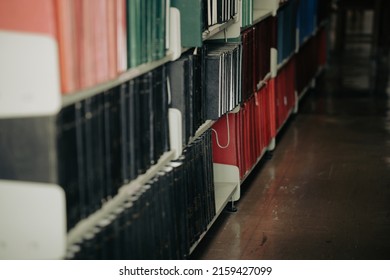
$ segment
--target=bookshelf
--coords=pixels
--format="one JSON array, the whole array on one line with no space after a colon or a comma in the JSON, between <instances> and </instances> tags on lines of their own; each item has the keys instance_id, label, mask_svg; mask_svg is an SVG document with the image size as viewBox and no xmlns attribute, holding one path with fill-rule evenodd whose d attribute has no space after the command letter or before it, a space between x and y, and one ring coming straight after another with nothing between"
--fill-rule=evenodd
<instances>
[{"instance_id":1,"label":"bookshelf","mask_svg":"<svg viewBox=\"0 0 390 280\"><path fill-rule=\"evenodd\" d=\"M9 229L0 233L0 259L13 258L37 259L134 258L186 258L197 246L229 202L239 200L241 185L267 152L275 149L275 137L292 113L297 110L299 100L323 67L325 50L312 51L324 44L325 20L321 21L304 40L300 41L298 23L290 16L291 23L298 29L297 34L286 40L283 28L278 29L277 17L290 6L298 5L296 1L260 0L228 0L230 12L216 17L218 13L210 14L206 3L216 3L220 0L207 1L195 0L190 1L168 0L156 3L150 0L131 2L147 14L157 10L165 17L159 27L153 28L157 21L138 22L147 35L145 39L133 29L138 25L128 26L128 44L137 48L116 53L130 68L117 63L118 70L114 71L113 57L102 58L98 53L89 58L88 70L95 73L103 65L110 65L112 71L103 78L89 76L94 82L75 87L62 75L72 73L64 61L64 42L55 37L53 30L46 30L47 21L39 35L32 34L29 26L23 34L7 25L1 12L11 8L0 6L0 59L7 63L0 65L0 127L7 136L0 144L5 160L0 163L0 200L7 198L7 203L0 202L0 220ZM277 84L284 70L295 60L305 61L310 58L315 61L306 74L296 65L294 74L286 74L291 80L298 81L303 90L294 88L293 99L283 119L276 122L276 102L285 90ZM232 63L225 76L209 79L205 74L213 49L218 44L222 55L229 47L231 57L223 63ZM207 117L205 110L212 103L205 94L205 87L215 82L221 84L222 79L227 79L221 90L230 94L219 97L226 109L216 118ZM170 70L183 63L183 84L192 86L188 89L175 88L174 83L180 79ZM17 224L23 224L28 220L43 224L33 230L27 222L22 234L15 234ZM26 50L32 39L45 45L44 51L37 51L38 47ZM83 116L73 132L69 130L73 125L68 116ZM25 207L12 222L8 214L16 211L23 200ZM217 134L223 144L229 143L227 134L231 142L227 152L215 143ZM79 179L67 185L62 182L65 173ZM155 55L146 42L159 42L159 49ZM239 158L221 159L223 153L239 154ZM92 208L81 214L74 210L89 204ZM140 167L135 171L131 169L135 155L142 158L135 162ZM179 244L176 251L169 250L164 244ZM130 2L123 0L116 0L115 4L127 6ZM289 42L288 50L281 55L285 42ZM88 131L98 133L101 137L88 136ZM172 224L180 225L175 231L169 230ZM143 236L136 227L144 229L148 233ZM159 230L170 233L159 238ZM78 221L67 225L70 216ZM143 210L142 215L133 214L138 208ZM53 16L44 14L48 21L53 22ZM83 197L93 194L95 201ZM149 138L136 138L142 134L147 134ZM17 159L14 151L23 151ZM78 207L70 207L74 198ZM48 213L41 210L48 207L53 210ZM140 245L146 246L149 250L140 250ZM100 45L101 50L113 47ZM156 192L163 198L156 201ZM84 184L85 191L76 189ZM20 133L27 136L20 141ZM74 176L70 167L78 171ZM145 242L146 237L156 242ZM80 62L71 59L75 66ZM49 241L56 245L49 248ZM123 21L118 29L124 28ZM103 178L104 184L96 179ZM129 248L136 247L132 253Z\"/></svg>"},{"instance_id":2,"label":"bookshelf","mask_svg":"<svg viewBox=\"0 0 390 280\"><path fill-rule=\"evenodd\" d=\"M86 99L105 91L120 85L131 80L136 78L161 66L167 63L172 60L174 56L173 52L168 51L165 57L161 59L147 63L142 64L136 67L128 69L126 72L119 74L119 76L109 81L81 90L72 93L67 95L62 95L62 108L67 106Z\"/></svg>"},{"instance_id":3,"label":"bookshelf","mask_svg":"<svg viewBox=\"0 0 390 280\"><path fill-rule=\"evenodd\" d=\"M271 46L270 55L271 62L270 71L263 80L259 82L257 87L254 91L260 90L262 86L267 85L270 87L269 98L271 130L272 137L267 140L267 145L260 151L255 152L257 159L252 158L250 164L243 162L241 157L246 157L245 152L235 159L222 154L227 153L234 153L234 151L221 149L214 146L214 152L218 150L217 155L213 154L218 163L229 163L240 167L241 184L251 172L253 168L261 159L266 151L272 151L275 147L275 137L285 125L287 121L293 113L297 113L299 101L308 88L312 87L318 74L322 71L324 60L317 64L317 55L313 51L314 47L309 51L304 48L308 40L319 41L318 36L318 29L323 27L324 22L319 21L318 27L316 23L313 29L312 25L316 18L316 3L311 3L309 8L305 7L306 3L295 1L286 1L279 3L281 1L253 1L253 21L252 25L241 28L241 35L244 30L252 28L257 23L263 21L270 16L277 19L277 43L275 47ZM219 120L213 127L220 133L229 133L223 120ZM230 123L230 137L234 137L239 125ZM310 31L303 42L300 36L300 28L312 30ZM236 153L242 149L245 149L245 140L240 139L237 143ZM309 71L304 71L305 65L311 58L314 62ZM303 21L297 16L305 16L305 12L311 20ZM303 91L296 87L296 83L305 85ZM226 34L237 35L236 30L231 32L227 30ZM324 40L316 46L326 45L326 40ZM255 138L250 145L258 145ZM246 106L250 108L250 100L242 108ZM324 8L326 3L322 3ZM305 26L305 24L310 24L310 26ZM305 58L300 58L300 56L305 56Z\"/></svg>"},{"instance_id":4,"label":"bookshelf","mask_svg":"<svg viewBox=\"0 0 390 280\"><path fill-rule=\"evenodd\" d=\"M262 9L254 9L253 12L253 25L254 25L259 22L270 16L272 16L272 10Z\"/></svg>"}]
</instances>

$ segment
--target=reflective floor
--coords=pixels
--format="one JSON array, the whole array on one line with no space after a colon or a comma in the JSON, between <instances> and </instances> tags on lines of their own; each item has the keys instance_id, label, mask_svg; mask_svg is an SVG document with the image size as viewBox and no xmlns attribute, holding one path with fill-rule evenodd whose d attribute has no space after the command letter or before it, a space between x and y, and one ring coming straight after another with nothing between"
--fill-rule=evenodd
<instances>
[{"instance_id":1,"label":"reflective floor","mask_svg":"<svg viewBox=\"0 0 390 280\"><path fill-rule=\"evenodd\" d=\"M347 46L344 54L333 56L326 71L318 78L316 89L307 93L300 104L299 113L289 121L277 140L277 146L272 158L261 162L242 187L243 192L241 200L237 204L238 212L222 214L192 255L192 259L390 259L390 112L389 61L382 56L376 63L370 57L370 45L354 43Z\"/></svg>"}]
</instances>

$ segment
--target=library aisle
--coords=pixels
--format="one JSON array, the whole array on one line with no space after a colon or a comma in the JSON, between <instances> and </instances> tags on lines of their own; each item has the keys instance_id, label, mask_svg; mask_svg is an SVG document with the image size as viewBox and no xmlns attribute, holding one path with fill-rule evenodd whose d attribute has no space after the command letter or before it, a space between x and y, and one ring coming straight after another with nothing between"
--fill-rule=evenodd
<instances>
[{"instance_id":1,"label":"library aisle","mask_svg":"<svg viewBox=\"0 0 390 280\"><path fill-rule=\"evenodd\" d=\"M238 213L223 213L191 257L195 259L390 259L390 88L387 82L389 77L388 62L382 57L378 63L374 63L369 59L370 49L367 44L353 44L348 46L343 55L337 57L333 56L326 72L319 77L316 89L309 92L301 102L298 115L288 122L277 141L277 145L272 158L261 162L242 187L243 194L237 205Z\"/></svg>"}]
</instances>

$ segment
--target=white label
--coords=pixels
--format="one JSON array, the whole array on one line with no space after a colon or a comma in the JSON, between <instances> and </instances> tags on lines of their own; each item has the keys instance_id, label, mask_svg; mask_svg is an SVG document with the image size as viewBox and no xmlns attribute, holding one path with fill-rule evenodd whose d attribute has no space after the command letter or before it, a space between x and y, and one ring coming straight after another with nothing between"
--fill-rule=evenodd
<instances>
[{"instance_id":1,"label":"white label","mask_svg":"<svg viewBox=\"0 0 390 280\"><path fill-rule=\"evenodd\" d=\"M50 115L58 113L61 107L60 81L58 59L57 45L55 39L50 37L36 34L23 33L0 31L0 118L15 117L24 117Z\"/></svg>"},{"instance_id":2,"label":"white label","mask_svg":"<svg viewBox=\"0 0 390 280\"><path fill-rule=\"evenodd\" d=\"M40 183L0 180L0 259L59 259L64 257L66 245L66 217L65 194L62 188L56 185Z\"/></svg>"}]
</instances>

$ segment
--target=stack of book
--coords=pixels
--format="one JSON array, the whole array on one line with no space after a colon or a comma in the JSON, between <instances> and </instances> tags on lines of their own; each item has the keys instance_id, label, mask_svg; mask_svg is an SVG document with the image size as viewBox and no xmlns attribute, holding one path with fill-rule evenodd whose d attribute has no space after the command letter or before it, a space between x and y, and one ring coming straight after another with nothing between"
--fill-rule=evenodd
<instances>
[{"instance_id":1,"label":"stack of book","mask_svg":"<svg viewBox=\"0 0 390 280\"><path fill-rule=\"evenodd\" d=\"M239 167L240 175L241 180L254 165L270 143L271 139L274 137L272 129L272 124L274 117L271 108L272 103L273 87L272 82L264 86L251 97L243 104L241 109L237 114L231 113L219 119L213 126L214 133L213 136L213 158L215 163L227 164Z\"/></svg>"},{"instance_id":2,"label":"stack of book","mask_svg":"<svg viewBox=\"0 0 390 280\"><path fill-rule=\"evenodd\" d=\"M220 44L219 43L206 45L205 69L205 81L206 109L206 119L216 120L224 114L234 109L242 101L241 90L241 45L236 43L230 43Z\"/></svg>"},{"instance_id":3,"label":"stack of book","mask_svg":"<svg viewBox=\"0 0 390 280\"><path fill-rule=\"evenodd\" d=\"M275 105L276 129L280 129L287 119L292 111L294 106L296 102L295 89L296 65L295 61L295 57L292 57L283 68L279 70L277 77L275 79ZM302 65L306 65L305 63Z\"/></svg>"},{"instance_id":4,"label":"stack of book","mask_svg":"<svg viewBox=\"0 0 390 280\"><path fill-rule=\"evenodd\" d=\"M290 57L294 53L296 46L296 18L297 12L296 14L297 5L296 0L290 0L280 8L277 13L277 49L278 53L277 62L282 63L286 59Z\"/></svg>"},{"instance_id":5,"label":"stack of book","mask_svg":"<svg viewBox=\"0 0 390 280\"><path fill-rule=\"evenodd\" d=\"M63 108L58 116L57 124L59 184L66 190L68 215L68 229L72 228L79 220L86 217L101 207L102 203L117 193L119 187L145 172L169 147L168 114L168 103L165 67L161 67L129 82Z\"/></svg>"},{"instance_id":6,"label":"stack of book","mask_svg":"<svg viewBox=\"0 0 390 280\"><path fill-rule=\"evenodd\" d=\"M207 130L203 135L190 145L186 149L181 157L165 166L146 184L136 191L121 205L115 209L99 222L97 226L85 235L68 253L68 259L183 259L188 257L191 247L205 230L215 215L215 199L213 177L211 143L211 131Z\"/></svg>"},{"instance_id":7,"label":"stack of book","mask_svg":"<svg viewBox=\"0 0 390 280\"><path fill-rule=\"evenodd\" d=\"M192 49L183 54L179 59L173 62L169 63L168 69L171 98L171 107L177 109L181 112L182 122L182 140L183 146L187 144L191 137L195 135L196 130L206 121L206 116L205 91L203 90L204 68L204 55L202 55L202 48L198 49Z\"/></svg>"},{"instance_id":8,"label":"stack of book","mask_svg":"<svg viewBox=\"0 0 390 280\"><path fill-rule=\"evenodd\" d=\"M242 93L244 102L247 99L262 86L262 82L271 71L270 66L271 68L270 59L271 49L274 45L273 40L275 36L273 36L274 26L275 23L273 17L269 17L253 26L243 31L241 35L242 41Z\"/></svg>"},{"instance_id":9,"label":"stack of book","mask_svg":"<svg viewBox=\"0 0 390 280\"><path fill-rule=\"evenodd\" d=\"M201 47L203 44L203 33L208 31L213 26L227 22L238 13L239 5L239 0L195 0L191 1L175 0L171 0L171 6L178 8L180 12L181 32L181 40L182 46L187 48L194 47Z\"/></svg>"}]
</instances>

